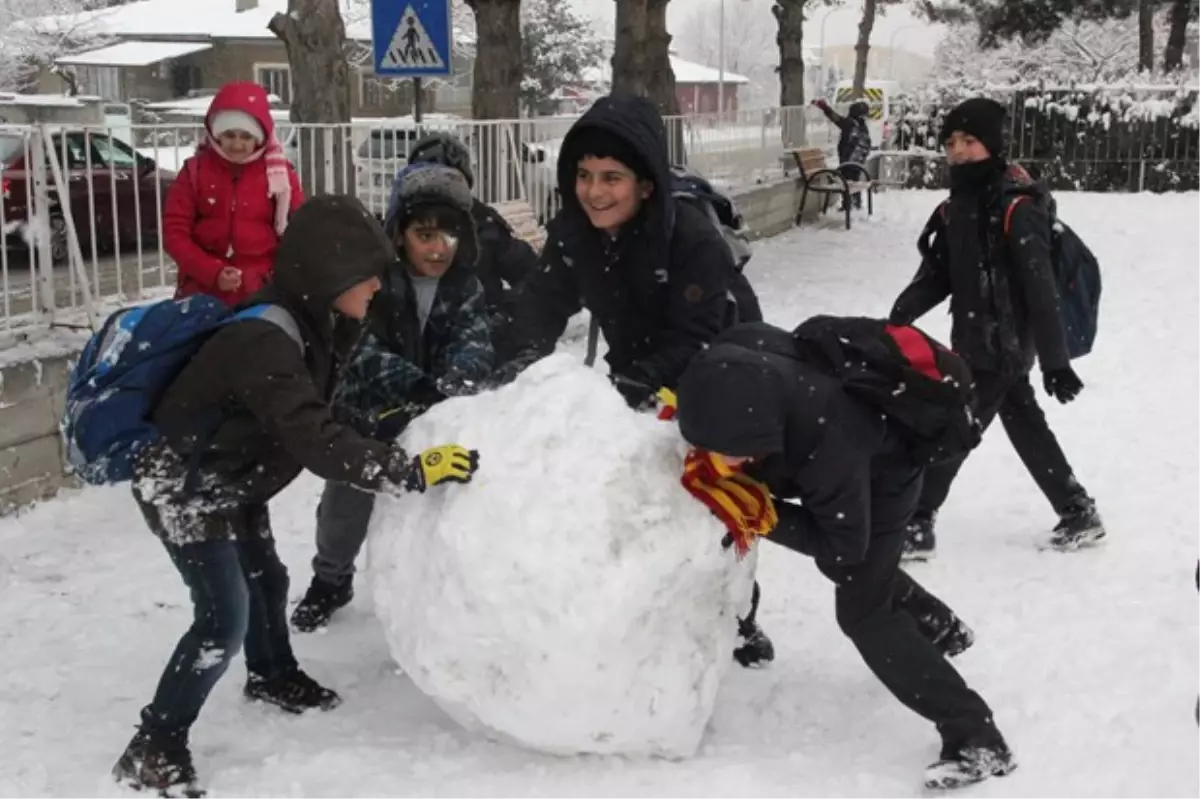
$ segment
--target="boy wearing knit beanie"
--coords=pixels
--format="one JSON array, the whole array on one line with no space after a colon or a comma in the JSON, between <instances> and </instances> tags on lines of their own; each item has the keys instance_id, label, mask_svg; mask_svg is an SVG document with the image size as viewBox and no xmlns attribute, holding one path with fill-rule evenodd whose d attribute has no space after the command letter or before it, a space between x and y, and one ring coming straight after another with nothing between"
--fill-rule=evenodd
<instances>
[{"instance_id":1,"label":"boy wearing knit beanie","mask_svg":"<svg viewBox=\"0 0 1200 799\"><path fill-rule=\"evenodd\" d=\"M1060 316L1051 247L1050 200L1044 187L1035 183L1023 168L1006 160L1005 106L986 98L972 98L952 109L943 120L941 138L950 167L950 197L935 210L917 243L924 259L913 280L897 299L889 317L895 324L909 324L950 296L953 321L952 345L969 363L975 376L979 419L986 428L998 414L1017 453L1059 517L1048 542L1056 549L1071 550L1097 542L1107 534L1093 499L1080 484L1037 402L1029 375L1036 359L1041 369L1045 391L1063 404L1073 401L1084 385L1071 367ZM933 466L926 471L919 506L907 530L906 558L922 560L932 556L935 547L934 520L963 461Z\"/></svg>"},{"instance_id":2,"label":"boy wearing knit beanie","mask_svg":"<svg viewBox=\"0 0 1200 799\"><path fill-rule=\"evenodd\" d=\"M484 291L472 267L479 251L471 210L473 199L467 181L459 170L437 164L416 163L402 169L394 182L384 228L395 248L396 259L384 275L383 286L372 302L363 334L334 392L334 409L338 419L382 442L394 442L410 421L444 398L475 393L491 373L494 360ZM375 496L344 482L327 481L318 510L313 581L292 615L292 625L303 633L327 625L335 611L353 599L354 562L365 541Z\"/></svg>"}]
</instances>

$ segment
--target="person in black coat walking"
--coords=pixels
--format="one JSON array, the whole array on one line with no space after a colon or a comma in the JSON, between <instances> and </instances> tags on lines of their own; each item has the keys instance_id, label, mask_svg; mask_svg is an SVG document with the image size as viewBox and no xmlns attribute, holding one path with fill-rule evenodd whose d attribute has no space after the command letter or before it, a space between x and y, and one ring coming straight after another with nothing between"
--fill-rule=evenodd
<instances>
[{"instance_id":1,"label":"person in black coat walking","mask_svg":"<svg viewBox=\"0 0 1200 799\"><path fill-rule=\"evenodd\" d=\"M776 500L799 499L802 504L776 501L778 523L767 540L812 557L822 573L836 584L835 603L838 626L854 644L870 669L903 704L935 724L942 739L941 757L925 775L928 787L951 788L1010 772L1016 765L985 701L967 685L946 658L970 646L971 634L950 610L898 568L907 521L916 503L922 475L901 432L875 409L846 394L838 380L801 361L791 333L762 323L736 326L724 333L686 369L678 388L677 422L686 441L766 484Z\"/></svg>"},{"instance_id":2,"label":"person in black coat walking","mask_svg":"<svg viewBox=\"0 0 1200 799\"><path fill-rule=\"evenodd\" d=\"M1094 501L1077 479L1035 398L1029 375L1037 355L1046 392L1064 404L1075 399L1084 386L1070 365L1059 312L1050 241L1049 198L1019 165L1009 165L1003 155L1005 107L991 100L976 97L952 109L943 120L941 137L950 163L951 196L934 211L919 240L922 262L914 278L895 301L889 321L908 325L950 296L952 320L952 347L968 362L975 377L980 422L986 427L998 415L1020 458L1060 518L1049 539L1052 547L1067 550L1094 543L1106 535ZM919 504L909 527L906 557L925 560L935 552L934 521L962 464L962 459L928 469Z\"/></svg>"},{"instance_id":3,"label":"person in black coat walking","mask_svg":"<svg viewBox=\"0 0 1200 799\"><path fill-rule=\"evenodd\" d=\"M644 98L612 96L599 99L572 127L562 142L557 169L563 208L551 222L537 271L521 285L506 351L497 352L504 363L495 379L502 382L554 349L571 316L587 307L609 346L606 358L614 386L633 408L651 408L661 389L673 389L690 360L720 331L739 318L759 319L757 299L746 278L737 271L733 253L718 226L694 205L674 195L664 122L654 105ZM754 620L755 604L739 628L747 642L736 654L743 666L773 659L773 647Z\"/></svg>"}]
</instances>

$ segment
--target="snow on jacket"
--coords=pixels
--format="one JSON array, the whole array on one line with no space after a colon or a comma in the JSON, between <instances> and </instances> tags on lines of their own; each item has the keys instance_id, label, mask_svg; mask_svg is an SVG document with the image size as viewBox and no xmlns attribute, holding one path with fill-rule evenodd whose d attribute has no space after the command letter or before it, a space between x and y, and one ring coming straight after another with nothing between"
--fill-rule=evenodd
<instances>
[{"instance_id":1,"label":"snow on jacket","mask_svg":"<svg viewBox=\"0 0 1200 799\"><path fill-rule=\"evenodd\" d=\"M572 315L585 306L599 324L609 348L606 356L611 372L653 387L673 386L688 363L728 322L732 306L729 291L737 273L732 255L719 230L700 210L671 196L672 184L664 123L654 106L642 98L606 97L597 101L575 124L564 139L558 164L558 186L565 206L550 223L538 269L521 286L510 333L517 363L533 353L550 354ZM574 192L578 164L570 156L577 133L589 127L601 128L624 139L638 152L650 173L655 191L614 240L591 225Z\"/></svg>"},{"instance_id":2,"label":"snow on jacket","mask_svg":"<svg viewBox=\"0 0 1200 799\"><path fill-rule=\"evenodd\" d=\"M214 142L206 140L184 165L168 193L163 216L164 248L178 266L177 298L204 292L234 306L269 283L280 235L276 229L276 199L269 195L268 172L268 152L274 139L274 125L265 91L254 83L231 83L222 88L213 100L206 118L206 129L211 131L212 119L220 111L239 110L251 115L263 128L267 142L254 160L237 166L224 158ZM232 266L242 271L242 286L235 292L221 292L217 286L217 277L225 266ZM291 188L288 212L294 212L304 199L295 171L285 163Z\"/></svg>"},{"instance_id":3,"label":"snow on jacket","mask_svg":"<svg viewBox=\"0 0 1200 799\"><path fill-rule=\"evenodd\" d=\"M359 282L382 276L393 255L392 245L370 213L356 199L326 194L304 205L281 242L275 281L245 303L271 303L287 310L298 327L305 345L303 351L285 331L270 322L252 319L228 325L208 339L166 391L152 418L162 435L138 471L143 483L157 485L157 496L146 498L154 504L193 505L200 502L216 509L269 500L290 483L304 467L321 478L351 483L370 491L385 481L401 484L413 466L403 451L371 440L334 421L329 403L340 370L361 332L361 325L332 311L336 297ZM184 469L195 458L198 487L188 492ZM229 530L197 530L198 539L228 538ZM214 414L219 424L211 430Z\"/></svg>"}]
</instances>

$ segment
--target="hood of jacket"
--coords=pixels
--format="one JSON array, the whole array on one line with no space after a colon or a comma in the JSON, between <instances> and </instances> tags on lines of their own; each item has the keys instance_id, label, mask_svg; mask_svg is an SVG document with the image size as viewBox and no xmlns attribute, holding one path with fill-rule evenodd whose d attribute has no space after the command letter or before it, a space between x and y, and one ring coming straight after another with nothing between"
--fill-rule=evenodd
<instances>
[{"instance_id":1,"label":"hood of jacket","mask_svg":"<svg viewBox=\"0 0 1200 799\"><path fill-rule=\"evenodd\" d=\"M564 209L574 214L584 214L575 193L576 175L579 161L586 153L577 152L579 135L588 128L600 129L621 139L631 146L644 162L654 187L653 195L642 205L648 229L660 229L670 232L674 223L674 203L671 196L672 181L665 125L658 110L648 99L632 96L606 96L597 100L568 131L560 149L557 170L558 187Z\"/></svg>"},{"instance_id":2,"label":"hood of jacket","mask_svg":"<svg viewBox=\"0 0 1200 799\"><path fill-rule=\"evenodd\" d=\"M371 278L381 278L394 259L394 250L376 217L355 198L341 195L321 195L305 202L294 214L276 252L273 282L267 290L272 296L255 298L259 301L275 299L287 307L303 312L313 326L327 336L331 335L333 307L335 300L348 289Z\"/></svg>"},{"instance_id":3,"label":"hood of jacket","mask_svg":"<svg viewBox=\"0 0 1200 799\"><path fill-rule=\"evenodd\" d=\"M225 111L239 111L247 114L260 124L266 138L263 146L269 145L274 136L275 124L271 112L268 95L264 88L254 82L231 82L223 86L214 97L205 116L205 131L212 137L212 123L216 114Z\"/></svg>"},{"instance_id":4,"label":"hood of jacket","mask_svg":"<svg viewBox=\"0 0 1200 799\"><path fill-rule=\"evenodd\" d=\"M692 446L728 456L761 458L784 452L787 427L786 393L784 383L783 357L794 360L794 354L783 355L783 349L790 349L790 334L779 330L788 344L752 350L735 338L718 338L712 346L694 358L679 381L677 417L683 437Z\"/></svg>"}]
</instances>

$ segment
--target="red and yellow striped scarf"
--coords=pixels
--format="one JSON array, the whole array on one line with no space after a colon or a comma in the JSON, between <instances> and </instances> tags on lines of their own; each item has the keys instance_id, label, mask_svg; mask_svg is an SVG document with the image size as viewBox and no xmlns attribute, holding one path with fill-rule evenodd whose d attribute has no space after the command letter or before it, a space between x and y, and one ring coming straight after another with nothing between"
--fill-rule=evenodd
<instances>
[{"instance_id":1,"label":"red and yellow striped scarf","mask_svg":"<svg viewBox=\"0 0 1200 799\"><path fill-rule=\"evenodd\" d=\"M685 460L682 484L689 492L707 506L724 524L740 558L747 554L755 537L768 535L778 523L778 517L769 488L765 484L729 467L712 453L693 448Z\"/></svg>"}]
</instances>

